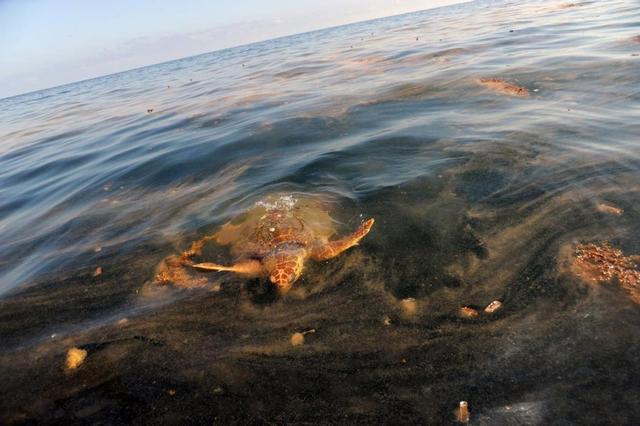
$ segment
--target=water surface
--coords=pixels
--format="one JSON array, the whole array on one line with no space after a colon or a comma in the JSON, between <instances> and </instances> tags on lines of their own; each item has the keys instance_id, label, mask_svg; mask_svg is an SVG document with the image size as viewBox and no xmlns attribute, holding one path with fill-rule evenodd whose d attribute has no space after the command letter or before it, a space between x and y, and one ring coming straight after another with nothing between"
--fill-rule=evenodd
<instances>
[{"instance_id":1,"label":"water surface","mask_svg":"<svg viewBox=\"0 0 640 426\"><path fill-rule=\"evenodd\" d=\"M195 423L452 423L459 401L468 400L474 424L632 424L638 417L639 308L616 283L593 286L568 272L566 255L576 243L607 241L629 254L640 254L640 150L637 143L640 132L640 10L634 0L581 2L479 2L355 24L225 50L6 99L0 101L0 323L0 422ZM290 295L277 297L263 280L246 280L226 274L208 275L208 285L193 290L153 285L158 264L273 194L300 194L325 200L338 233L350 232L367 216L377 221L361 245L330 261L310 264ZM527 98L499 94L477 83L480 78L501 78L528 90ZM88 350L85 362L74 372L64 371L65 353L71 346ZM504 304L496 314L461 319L459 307L482 308L495 299ZM226 249L212 245L203 253L211 262L233 261ZM290 335L311 330L302 346L291 346ZM619 216L597 209L602 203L624 210Z\"/></svg>"}]
</instances>

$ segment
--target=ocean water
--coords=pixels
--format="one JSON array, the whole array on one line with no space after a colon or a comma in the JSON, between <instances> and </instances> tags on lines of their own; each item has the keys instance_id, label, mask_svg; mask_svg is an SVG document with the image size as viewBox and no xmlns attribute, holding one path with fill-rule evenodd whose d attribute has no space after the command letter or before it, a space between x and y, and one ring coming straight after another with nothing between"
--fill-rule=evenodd
<instances>
[{"instance_id":1,"label":"ocean water","mask_svg":"<svg viewBox=\"0 0 640 426\"><path fill-rule=\"evenodd\" d=\"M333 28L220 51L0 100L0 419L0 423L34 423L405 424L450 424L460 401L468 401L472 424L635 424L639 415L640 308L616 282L593 284L571 273L570 254L575 244L606 241L629 255L640 255L640 10L635 0L604 1L482 1ZM243 279L226 273L206 275L207 284L193 289L153 283L158 264L269 197L322 199L338 235L350 232L369 216L377 221L360 245L329 261L310 263L290 294L278 296L263 279ZM479 83L482 78L502 79L529 91L527 98L501 93ZM468 318L458 314L463 305L481 310L494 299L503 302L499 312ZM68 348L86 349L87 357L78 369L64 369ZM202 259L226 263L233 260L227 249L210 244ZM290 338L295 333L305 333L303 345L292 346Z\"/></svg>"}]
</instances>

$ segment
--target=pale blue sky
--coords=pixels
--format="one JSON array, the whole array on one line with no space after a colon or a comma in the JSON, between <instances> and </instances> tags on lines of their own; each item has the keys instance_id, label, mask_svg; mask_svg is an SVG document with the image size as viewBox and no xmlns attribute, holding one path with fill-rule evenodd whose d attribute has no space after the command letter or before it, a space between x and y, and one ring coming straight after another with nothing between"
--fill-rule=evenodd
<instances>
[{"instance_id":1,"label":"pale blue sky","mask_svg":"<svg viewBox=\"0 0 640 426\"><path fill-rule=\"evenodd\" d=\"M0 98L152 64L261 40L348 23L457 3L464 0L217 0L212 1L198 0L160 1L146 0L0 0Z\"/></svg>"}]
</instances>

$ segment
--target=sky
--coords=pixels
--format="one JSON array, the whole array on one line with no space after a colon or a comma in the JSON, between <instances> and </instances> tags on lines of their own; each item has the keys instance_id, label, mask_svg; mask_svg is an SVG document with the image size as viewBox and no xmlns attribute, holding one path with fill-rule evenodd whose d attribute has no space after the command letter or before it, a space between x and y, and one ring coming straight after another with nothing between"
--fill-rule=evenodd
<instances>
[{"instance_id":1,"label":"sky","mask_svg":"<svg viewBox=\"0 0 640 426\"><path fill-rule=\"evenodd\" d=\"M464 0L178 0L171 1L157 0L0 0L0 98L6 97L162 62L258 41L349 23L459 3Z\"/></svg>"}]
</instances>

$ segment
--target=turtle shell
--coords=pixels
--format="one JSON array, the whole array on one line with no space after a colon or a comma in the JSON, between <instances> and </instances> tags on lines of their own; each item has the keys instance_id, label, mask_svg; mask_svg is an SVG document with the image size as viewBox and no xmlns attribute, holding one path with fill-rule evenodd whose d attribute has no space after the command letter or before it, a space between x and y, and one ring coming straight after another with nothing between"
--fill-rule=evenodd
<instances>
[{"instance_id":1,"label":"turtle shell","mask_svg":"<svg viewBox=\"0 0 640 426\"><path fill-rule=\"evenodd\" d=\"M315 243L325 243L336 231L336 222L328 213L329 203L321 199L287 195L269 197L256 203L246 212L222 226L214 236L216 242L221 245L229 245L231 254L238 257L262 257L279 245L290 243L305 246Z\"/></svg>"}]
</instances>

